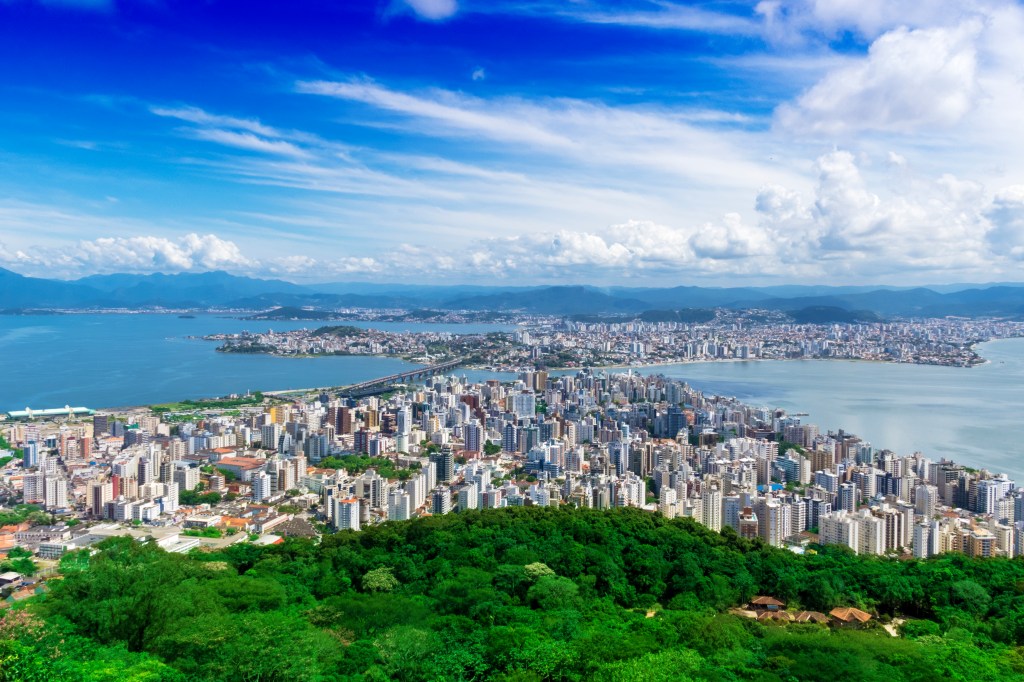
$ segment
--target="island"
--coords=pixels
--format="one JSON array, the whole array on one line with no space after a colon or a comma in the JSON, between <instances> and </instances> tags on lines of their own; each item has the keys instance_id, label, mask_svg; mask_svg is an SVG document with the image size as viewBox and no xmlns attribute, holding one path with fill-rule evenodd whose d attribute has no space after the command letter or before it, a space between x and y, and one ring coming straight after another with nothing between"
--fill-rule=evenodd
<instances>
[{"instance_id":1,"label":"island","mask_svg":"<svg viewBox=\"0 0 1024 682\"><path fill-rule=\"evenodd\" d=\"M940 318L880 321L799 321L792 315L776 311L719 309L712 311L664 311L636 318L589 316L558 317L522 316L515 331L468 335L451 332L400 332L343 325L285 331L207 335L204 339L224 342L216 350L229 353L264 353L283 356L384 355L420 362L461 357L467 366L503 370L630 366L694 362L745 360L838 359L968 367L985 362L974 347L983 341L1024 336L1024 322L999 318L984 319ZM833 317L829 308L800 311L799 319Z\"/></svg>"}]
</instances>

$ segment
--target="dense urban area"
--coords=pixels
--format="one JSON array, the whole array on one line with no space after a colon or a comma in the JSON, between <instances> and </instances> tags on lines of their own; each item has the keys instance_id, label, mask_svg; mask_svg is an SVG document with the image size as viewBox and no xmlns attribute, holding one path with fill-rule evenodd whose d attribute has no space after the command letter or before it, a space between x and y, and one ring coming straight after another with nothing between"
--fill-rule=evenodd
<instances>
[{"instance_id":1,"label":"dense urban area","mask_svg":"<svg viewBox=\"0 0 1024 682\"><path fill-rule=\"evenodd\" d=\"M357 399L324 394L293 400L252 395L204 403L180 403L95 415L15 413L5 428L3 494L8 502L25 504L1 539L4 548L27 550L47 567L63 555L112 535L150 537L172 552L243 541L272 542L289 535L315 536L329 529L358 529L384 521L508 506L640 507L669 518L690 517L716 532L727 526L739 534L798 552L817 544L844 544L858 553L927 556L953 551L979 556L1014 556L1024 545L1024 500L1008 477L913 453L894 453L842 432L824 433L781 410L746 405L729 398L705 395L685 383L663 378L585 370L561 376L525 371L516 382L471 384L454 376L431 377L425 385Z\"/></svg>"},{"instance_id":2,"label":"dense urban area","mask_svg":"<svg viewBox=\"0 0 1024 682\"><path fill-rule=\"evenodd\" d=\"M841 431L825 433L787 412L707 394L677 379L589 368L557 374L526 368L514 382L468 380L444 373L358 397L342 389L289 396L259 393L118 410L64 409L10 412L1 430L0 588L8 606L39 604L0 618L0 626L47 633L9 655L36 673L0 679L81 679L53 677L51 638L76 636L88 659L123 658L119 665L158 669L148 679L474 679L530 671L524 679L652 679L637 671L656 661L695 678L735 675L752 680L775 646L792 647L789 629L757 657L723 659L694 640L666 652L652 645L616 655L601 669L578 631L523 635L517 660L480 650L476 662L441 659L427 643L432 635L459 639L448 621L433 633L390 611L464 613L479 622L487 608L594 614L588 599L608 599L628 631L633 612L677 631L686 612L703 628L726 628L732 641L763 634L730 623L816 628L854 638L876 630L914 646L915 666L931 655L947 674L975 667L936 635L989 639L992 647L1024 644L1024 623L1014 607L997 608L993 574L980 566L1024 554L1024 496L1007 476L915 453L895 453ZM947 322L750 328L738 320L707 329L661 323L550 323L504 335L460 337L458 348L491 344L507 353L482 362L510 367L569 348L611 359L651 359L824 356L971 364L976 340L1017 334L1012 324ZM332 665L358 677L311 677L295 666L320 664L292 654L285 669L246 661L263 672L246 675L173 626L155 641L122 622L101 624L85 604L137 618L136 607L106 604L103 579L127 588L125 575L142 566L157 566L170 583L215 569L239 576L220 587L227 614L277 613L298 598L286 627L315 639L327 631L341 646ZM276 351L421 353L423 362L448 358L456 338L334 328L251 337ZM330 552L335 566L344 547L351 563L321 578L308 597L291 596L282 576L317 553ZM935 598L922 597L920 566L951 564L959 575ZM770 665L809 680L814 663L791 651ZM994 680L1024 665L1001 648L984 661ZM522 545L472 535L522 522ZM736 561L775 562L776 569L713 569L731 551ZM617 568L585 547L613 543L626 568ZM479 580L500 589L509 591L470 609ZM864 588L865 569L913 573ZM877 660L876 640L850 639L845 645ZM423 587L434 569L447 580L444 594ZM575 560L548 533L581 549ZM258 658L258 636L241 647ZM359 621L382 608L382 624Z\"/></svg>"},{"instance_id":3,"label":"dense urban area","mask_svg":"<svg viewBox=\"0 0 1024 682\"><path fill-rule=\"evenodd\" d=\"M207 335L204 339L221 342L218 351L232 353L264 353L285 356L350 355L390 355L421 362L458 357L465 364L500 371L518 371L526 369L571 368L729 360L828 358L955 366L969 366L985 362L974 350L975 344L992 339L1024 336L1024 322L1002 320L975 320L948 318L868 323L796 323L781 313L766 310L736 311L701 311L700 321L610 321L533 317L518 317L519 328L513 333L461 334L450 332L398 332L339 325L289 331L248 332Z\"/></svg>"}]
</instances>

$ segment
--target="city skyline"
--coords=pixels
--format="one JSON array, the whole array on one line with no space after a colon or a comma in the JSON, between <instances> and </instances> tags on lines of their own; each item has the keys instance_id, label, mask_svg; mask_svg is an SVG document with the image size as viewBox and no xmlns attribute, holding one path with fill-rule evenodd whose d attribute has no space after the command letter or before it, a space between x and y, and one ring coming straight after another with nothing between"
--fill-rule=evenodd
<instances>
[{"instance_id":1,"label":"city skyline","mask_svg":"<svg viewBox=\"0 0 1024 682\"><path fill-rule=\"evenodd\" d=\"M443 283L618 283L628 285L912 284L1024 280L1024 167L1013 112L1022 109L1020 36L1024 15L1019 2L868 2L852 8L841 2L706 3L399 0L330 8L314 1L269 8L222 1L176 13L163 6L80 0L0 2L0 53L10 68L2 84L0 212L0 266L27 275L67 279L100 273L223 271L295 281L429 281Z\"/></svg>"}]
</instances>

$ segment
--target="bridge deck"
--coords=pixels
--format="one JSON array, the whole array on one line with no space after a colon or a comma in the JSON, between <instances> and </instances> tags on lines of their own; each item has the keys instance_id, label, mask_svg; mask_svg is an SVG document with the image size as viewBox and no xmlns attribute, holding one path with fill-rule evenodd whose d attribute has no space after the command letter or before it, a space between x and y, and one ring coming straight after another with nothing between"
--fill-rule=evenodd
<instances>
[{"instance_id":1,"label":"bridge deck","mask_svg":"<svg viewBox=\"0 0 1024 682\"><path fill-rule=\"evenodd\" d=\"M347 386L340 390L340 393L350 395L363 392L377 387L381 387L411 379L428 376L452 369L461 364L462 360L453 360L428 366L404 372L357 383Z\"/></svg>"}]
</instances>

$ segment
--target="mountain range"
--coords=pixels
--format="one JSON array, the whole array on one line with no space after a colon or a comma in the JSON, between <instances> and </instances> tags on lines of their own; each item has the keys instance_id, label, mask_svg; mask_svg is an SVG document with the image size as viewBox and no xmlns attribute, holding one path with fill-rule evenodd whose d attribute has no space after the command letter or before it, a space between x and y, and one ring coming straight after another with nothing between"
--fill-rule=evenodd
<instances>
[{"instance_id":1,"label":"mountain range","mask_svg":"<svg viewBox=\"0 0 1024 682\"><path fill-rule=\"evenodd\" d=\"M143 309L162 308L268 310L282 305L323 310L352 307L454 310L481 310L559 315L592 314L640 315L644 312L715 308L779 310L822 321L920 316L992 316L1024 318L1024 283L967 284L906 288L887 286L846 287L790 285L762 287L711 287L681 286L665 288L570 286L496 286L387 284L342 282L302 285L280 280L251 278L222 272L138 275L132 274L95 275L72 281L28 277L0 268L0 308L8 312L47 309L81 310L118 308Z\"/></svg>"}]
</instances>

